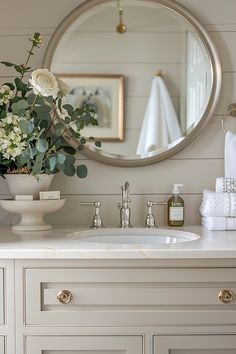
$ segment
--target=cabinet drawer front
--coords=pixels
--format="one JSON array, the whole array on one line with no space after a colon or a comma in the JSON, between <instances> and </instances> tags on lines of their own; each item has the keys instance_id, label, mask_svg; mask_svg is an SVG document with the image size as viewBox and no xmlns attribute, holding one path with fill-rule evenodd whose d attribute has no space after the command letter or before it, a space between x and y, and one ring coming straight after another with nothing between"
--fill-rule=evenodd
<instances>
[{"instance_id":1,"label":"cabinet drawer front","mask_svg":"<svg viewBox=\"0 0 236 354\"><path fill-rule=\"evenodd\" d=\"M4 271L1 267L0 270L0 325L2 325L6 322L4 320L5 316L4 301Z\"/></svg>"},{"instance_id":2,"label":"cabinet drawer front","mask_svg":"<svg viewBox=\"0 0 236 354\"><path fill-rule=\"evenodd\" d=\"M201 335L175 336L167 335L165 336L154 336L154 354L190 354L234 354L236 351L236 335Z\"/></svg>"},{"instance_id":3,"label":"cabinet drawer front","mask_svg":"<svg viewBox=\"0 0 236 354\"><path fill-rule=\"evenodd\" d=\"M236 300L234 299L228 304L224 304L219 300L218 296L221 291L229 288L236 295L236 269L230 269L92 269L26 269L26 324L75 325L87 326L96 325L117 325L122 322L130 324L144 323L148 325L163 323L189 324L196 323L197 317L206 324L216 323L236 323ZM211 311L207 319L204 313L206 309Z\"/></svg>"},{"instance_id":4,"label":"cabinet drawer front","mask_svg":"<svg viewBox=\"0 0 236 354\"><path fill-rule=\"evenodd\" d=\"M67 354L71 351L73 351L73 354L87 353L100 354L106 353L113 354L142 354L142 336L92 336L88 335L89 336L26 336L26 354Z\"/></svg>"}]
</instances>

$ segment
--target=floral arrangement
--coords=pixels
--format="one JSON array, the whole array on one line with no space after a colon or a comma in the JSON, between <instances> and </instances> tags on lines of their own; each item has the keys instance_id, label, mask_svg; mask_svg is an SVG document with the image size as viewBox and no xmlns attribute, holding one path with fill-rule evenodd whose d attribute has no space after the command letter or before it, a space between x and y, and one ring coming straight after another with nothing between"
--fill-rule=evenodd
<instances>
[{"instance_id":1,"label":"floral arrangement","mask_svg":"<svg viewBox=\"0 0 236 354\"><path fill-rule=\"evenodd\" d=\"M82 150L87 140L80 133L81 129L88 125L97 125L97 121L94 117L96 113L88 106L74 109L71 105L67 104L63 105L63 98L69 92L69 88L63 81L56 78L51 72L46 69L40 69L32 70L29 64L29 59L34 53L34 49L40 47L42 40L39 33L35 33L29 40L32 42L25 64L18 65L10 62L2 61L0 63L8 67L13 67L17 73L13 83L4 83L0 88L0 173L2 176L6 173L24 173L36 175L43 173L52 174L62 171L69 176L76 174L82 178L87 176L87 169L85 165L76 165L76 150L68 145L65 139L65 135L69 133L79 141L78 150ZM99 142L95 141L95 146L100 146Z\"/></svg>"}]
</instances>

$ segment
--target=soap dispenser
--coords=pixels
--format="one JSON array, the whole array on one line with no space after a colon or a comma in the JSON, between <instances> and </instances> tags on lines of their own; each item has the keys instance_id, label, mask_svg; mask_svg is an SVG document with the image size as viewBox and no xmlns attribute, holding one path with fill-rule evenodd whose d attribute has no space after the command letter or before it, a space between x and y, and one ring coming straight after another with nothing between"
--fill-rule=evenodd
<instances>
[{"instance_id":1,"label":"soap dispenser","mask_svg":"<svg viewBox=\"0 0 236 354\"><path fill-rule=\"evenodd\" d=\"M174 187L172 192L172 196L168 201L168 224L169 226L180 227L184 225L184 201L180 196L180 190L183 186L183 184L174 184Z\"/></svg>"}]
</instances>

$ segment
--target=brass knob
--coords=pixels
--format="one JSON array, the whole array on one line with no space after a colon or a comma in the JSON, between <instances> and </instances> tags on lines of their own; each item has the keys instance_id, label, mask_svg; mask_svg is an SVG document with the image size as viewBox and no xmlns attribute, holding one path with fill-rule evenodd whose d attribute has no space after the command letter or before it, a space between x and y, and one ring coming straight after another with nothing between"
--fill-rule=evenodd
<instances>
[{"instance_id":1,"label":"brass knob","mask_svg":"<svg viewBox=\"0 0 236 354\"><path fill-rule=\"evenodd\" d=\"M227 289L225 289L220 292L218 296L219 300L225 304L232 302L236 297L233 292Z\"/></svg>"},{"instance_id":2,"label":"brass knob","mask_svg":"<svg viewBox=\"0 0 236 354\"><path fill-rule=\"evenodd\" d=\"M57 294L57 298L61 303L66 304L70 302L72 298L72 293L70 291L66 290L62 290Z\"/></svg>"}]
</instances>

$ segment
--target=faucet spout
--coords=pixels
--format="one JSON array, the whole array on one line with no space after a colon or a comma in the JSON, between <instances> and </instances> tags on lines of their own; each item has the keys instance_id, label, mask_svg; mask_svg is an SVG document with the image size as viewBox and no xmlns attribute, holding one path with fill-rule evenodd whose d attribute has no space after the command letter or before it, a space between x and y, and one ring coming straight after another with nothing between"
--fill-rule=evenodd
<instances>
[{"instance_id":1,"label":"faucet spout","mask_svg":"<svg viewBox=\"0 0 236 354\"><path fill-rule=\"evenodd\" d=\"M129 204L131 201L130 199L129 182L125 182L125 186L121 186L122 196L122 202L117 204L117 205L120 210L120 226L121 228L125 228L132 227L131 225L130 216L130 209Z\"/></svg>"}]
</instances>

